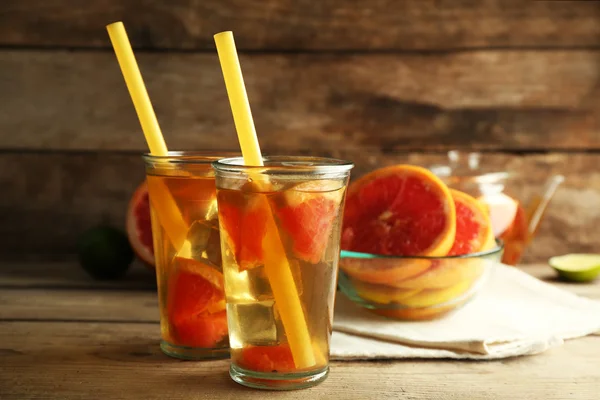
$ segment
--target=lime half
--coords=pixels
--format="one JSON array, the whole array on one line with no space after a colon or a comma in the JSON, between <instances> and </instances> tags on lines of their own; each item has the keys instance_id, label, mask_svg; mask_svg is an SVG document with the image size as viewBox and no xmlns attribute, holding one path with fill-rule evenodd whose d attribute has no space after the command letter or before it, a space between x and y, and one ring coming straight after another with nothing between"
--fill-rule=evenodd
<instances>
[{"instance_id":1,"label":"lime half","mask_svg":"<svg viewBox=\"0 0 600 400\"><path fill-rule=\"evenodd\" d=\"M600 254L566 254L568 255L559 256L550 258L549 263L558 273L562 278L573 281L584 282L588 282L594 280L600 273Z\"/></svg>"},{"instance_id":2,"label":"lime half","mask_svg":"<svg viewBox=\"0 0 600 400\"><path fill-rule=\"evenodd\" d=\"M77 243L78 257L81 265L94 279L104 280L117 279L125 274L133 260L134 256L127 237L124 233L117 229L105 226L100 226L88 230L81 235Z\"/></svg>"}]
</instances>

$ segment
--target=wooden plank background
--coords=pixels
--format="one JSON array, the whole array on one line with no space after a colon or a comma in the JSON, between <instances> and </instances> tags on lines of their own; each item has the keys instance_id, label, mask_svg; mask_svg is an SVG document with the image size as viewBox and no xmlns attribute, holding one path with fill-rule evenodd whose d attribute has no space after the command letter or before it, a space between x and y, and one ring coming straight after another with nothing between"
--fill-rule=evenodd
<instances>
[{"instance_id":1,"label":"wooden plank background","mask_svg":"<svg viewBox=\"0 0 600 400\"><path fill-rule=\"evenodd\" d=\"M379 166L402 162L430 165L442 160L447 149L484 150L484 160L497 168L524 171L530 184L540 184L550 172L562 172L568 179L555 198L526 261L543 261L551 255L575 251L599 251L600 187L600 1L443 1L341 0L307 1L177 0L168 3L157 0L100 0L80 1L4 0L0 6L0 181L5 189L0 199L0 258L64 258L73 253L75 240L81 231L102 221L122 226L128 197L144 176L139 154L146 149L141 131L104 28L106 24L120 19L125 21L170 149L235 150L236 138L212 37L218 30L234 30L261 144L267 153L331 155L350 159L356 162L355 177Z\"/></svg>"}]
</instances>

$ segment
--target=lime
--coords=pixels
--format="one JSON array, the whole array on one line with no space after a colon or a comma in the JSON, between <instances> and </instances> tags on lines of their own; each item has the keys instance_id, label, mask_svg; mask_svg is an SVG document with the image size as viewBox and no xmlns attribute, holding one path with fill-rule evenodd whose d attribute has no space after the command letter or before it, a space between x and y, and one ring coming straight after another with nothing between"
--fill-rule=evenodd
<instances>
[{"instance_id":1,"label":"lime","mask_svg":"<svg viewBox=\"0 0 600 400\"><path fill-rule=\"evenodd\" d=\"M119 230L111 227L102 226L90 229L82 234L78 241L77 246L78 258L80 263L84 270L90 274L93 278L101 280L109 280L119 278L125 274L133 260L134 256L133 252L126 235Z\"/></svg>"},{"instance_id":2,"label":"lime","mask_svg":"<svg viewBox=\"0 0 600 400\"><path fill-rule=\"evenodd\" d=\"M600 273L600 254L569 254L550 258L549 264L558 272L559 276L567 280L582 282L588 282L594 280Z\"/></svg>"}]
</instances>

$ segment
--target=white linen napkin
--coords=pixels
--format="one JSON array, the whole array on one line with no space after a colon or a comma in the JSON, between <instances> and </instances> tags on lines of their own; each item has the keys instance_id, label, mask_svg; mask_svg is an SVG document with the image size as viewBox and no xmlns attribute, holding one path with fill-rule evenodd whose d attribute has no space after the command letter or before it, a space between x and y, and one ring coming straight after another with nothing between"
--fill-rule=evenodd
<instances>
[{"instance_id":1,"label":"white linen napkin","mask_svg":"<svg viewBox=\"0 0 600 400\"><path fill-rule=\"evenodd\" d=\"M562 344L564 340L600 332L600 302L583 298L543 282L514 267L497 264L491 276L474 299L462 308L438 320L409 322L392 320L369 312L361 308L339 293L336 302L330 358L340 360L414 358L494 359L538 353Z\"/></svg>"}]
</instances>

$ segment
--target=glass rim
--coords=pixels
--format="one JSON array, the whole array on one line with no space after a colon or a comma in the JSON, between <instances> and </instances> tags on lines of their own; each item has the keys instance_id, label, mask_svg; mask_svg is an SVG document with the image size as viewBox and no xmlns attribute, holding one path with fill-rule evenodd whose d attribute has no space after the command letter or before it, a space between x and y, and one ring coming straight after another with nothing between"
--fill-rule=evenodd
<instances>
[{"instance_id":1,"label":"glass rim","mask_svg":"<svg viewBox=\"0 0 600 400\"><path fill-rule=\"evenodd\" d=\"M185 164L211 164L216 161L225 158L230 158L234 156L239 156L241 152L229 151L220 151L200 150L198 151L168 151L167 155L153 155L149 153L146 153L142 155L143 160L147 163Z\"/></svg>"},{"instance_id":2,"label":"glass rim","mask_svg":"<svg viewBox=\"0 0 600 400\"><path fill-rule=\"evenodd\" d=\"M383 255L369 253L357 252L346 250L341 250L340 258L353 258L376 259L401 259L412 260L416 259L433 260L463 259L486 257L497 254L503 251L504 247L504 242L500 239L496 239L496 247L491 249L473 253L459 255L445 256L405 256Z\"/></svg>"},{"instance_id":3,"label":"glass rim","mask_svg":"<svg viewBox=\"0 0 600 400\"><path fill-rule=\"evenodd\" d=\"M326 157L302 156L262 156L263 161L269 165L259 166L248 166L243 164L243 157L234 157L224 158L217 160L212 164L215 170L219 172L232 172L236 173L249 172L261 173L270 172L287 174L306 173L329 174L336 174L348 172L354 167L354 163L346 160Z\"/></svg>"},{"instance_id":4,"label":"glass rim","mask_svg":"<svg viewBox=\"0 0 600 400\"><path fill-rule=\"evenodd\" d=\"M508 171L483 172L477 173L475 170L473 174L456 174L451 171L451 167L446 165L434 165L427 168L441 179L454 178L459 178L462 180L472 181L476 183L494 183L500 181L504 181L516 178L520 175L516 172Z\"/></svg>"}]
</instances>

